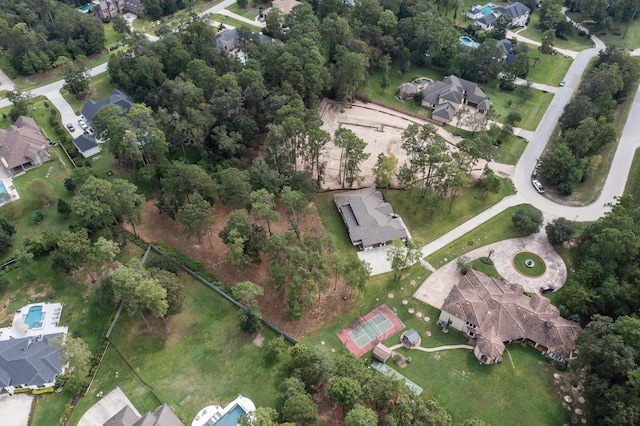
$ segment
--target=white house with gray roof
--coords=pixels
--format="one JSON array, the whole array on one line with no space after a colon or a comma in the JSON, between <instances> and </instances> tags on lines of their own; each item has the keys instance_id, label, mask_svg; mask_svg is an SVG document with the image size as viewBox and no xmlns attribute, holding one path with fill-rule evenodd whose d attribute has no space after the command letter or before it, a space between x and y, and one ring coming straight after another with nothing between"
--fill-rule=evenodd
<instances>
[{"instance_id":1,"label":"white house with gray roof","mask_svg":"<svg viewBox=\"0 0 640 426\"><path fill-rule=\"evenodd\" d=\"M62 307L61 303L38 303L28 305L16 311L11 327L0 328L0 387L11 394L18 389L26 388L35 389L53 386L57 375L64 373L66 367L60 363L60 351L49 344L50 340L60 335L66 335L68 327L58 325Z\"/></svg>"},{"instance_id":2,"label":"white house with gray roof","mask_svg":"<svg viewBox=\"0 0 640 426\"><path fill-rule=\"evenodd\" d=\"M382 194L373 187L341 193L334 196L334 201L347 227L352 244L362 250L366 250L391 244L394 239L406 240L410 235L401 217L393 212L392 206L384 200Z\"/></svg>"},{"instance_id":3,"label":"white house with gray roof","mask_svg":"<svg viewBox=\"0 0 640 426\"><path fill-rule=\"evenodd\" d=\"M445 123L449 123L455 116L458 110L464 106L473 107L479 112L484 114L490 109L490 102L486 94L479 88L477 84L460 78L454 75L446 76L443 80L428 85L422 90L423 96L422 106L433 109L432 119Z\"/></svg>"},{"instance_id":4,"label":"white house with gray roof","mask_svg":"<svg viewBox=\"0 0 640 426\"><path fill-rule=\"evenodd\" d=\"M505 15L511 18L511 22L509 26L513 28L526 26L531 10L525 4L518 2L512 2L505 6L498 6L492 3L488 3L483 6L476 4L472 5L471 9L467 13L467 17L475 20L475 26L483 30L492 29L494 21L501 15Z\"/></svg>"}]
</instances>

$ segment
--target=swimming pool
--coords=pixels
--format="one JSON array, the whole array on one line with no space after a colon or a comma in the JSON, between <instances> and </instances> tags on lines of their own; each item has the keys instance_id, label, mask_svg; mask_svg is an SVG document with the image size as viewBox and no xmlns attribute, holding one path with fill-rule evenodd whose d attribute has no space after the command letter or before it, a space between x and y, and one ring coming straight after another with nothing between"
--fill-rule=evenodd
<instances>
[{"instance_id":1,"label":"swimming pool","mask_svg":"<svg viewBox=\"0 0 640 426\"><path fill-rule=\"evenodd\" d=\"M463 36L459 38L460 42L467 47L472 48L476 48L480 45L468 36Z\"/></svg>"},{"instance_id":2,"label":"swimming pool","mask_svg":"<svg viewBox=\"0 0 640 426\"><path fill-rule=\"evenodd\" d=\"M0 180L0 202L2 202L8 200L10 197L10 195L7 189L2 180Z\"/></svg>"},{"instance_id":3,"label":"swimming pool","mask_svg":"<svg viewBox=\"0 0 640 426\"><path fill-rule=\"evenodd\" d=\"M239 405L237 405L229 411L217 421L215 422L215 426L237 426L239 417L247 414L243 408Z\"/></svg>"},{"instance_id":4,"label":"swimming pool","mask_svg":"<svg viewBox=\"0 0 640 426\"><path fill-rule=\"evenodd\" d=\"M43 324L44 313L42 311L42 306L33 306L29 308L27 315L23 316L24 323L28 325L29 329L42 328Z\"/></svg>"},{"instance_id":5,"label":"swimming pool","mask_svg":"<svg viewBox=\"0 0 640 426\"><path fill-rule=\"evenodd\" d=\"M97 5L93 3L89 3L79 8L79 10L83 12L87 12L92 9Z\"/></svg>"},{"instance_id":6,"label":"swimming pool","mask_svg":"<svg viewBox=\"0 0 640 426\"><path fill-rule=\"evenodd\" d=\"M492 12L494 7L486 5L488 6L484 6L481 10L482 15L486 15Z\"/></svg>"}]
</instances>

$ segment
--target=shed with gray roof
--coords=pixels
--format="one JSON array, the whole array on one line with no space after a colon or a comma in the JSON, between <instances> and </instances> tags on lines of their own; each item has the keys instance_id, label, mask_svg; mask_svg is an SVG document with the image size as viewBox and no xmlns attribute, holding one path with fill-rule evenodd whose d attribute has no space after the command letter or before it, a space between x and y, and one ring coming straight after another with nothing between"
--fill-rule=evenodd
<instances>
[{"instance_id":1,"label":"shed with gray roof","mask_svg":"<svg viewBox=\"0 0 640 426\"><path fill-rule=\"evenodd\" d=\"M381 193L376 188L372 187L338 194L334 195L334 201L347 227L352 244L361 250L365 250L390 244L395 239L406 240L409 236L407 229L400 216L394 213L391 205L385 201Z\"/></svg>"}]
</instances>

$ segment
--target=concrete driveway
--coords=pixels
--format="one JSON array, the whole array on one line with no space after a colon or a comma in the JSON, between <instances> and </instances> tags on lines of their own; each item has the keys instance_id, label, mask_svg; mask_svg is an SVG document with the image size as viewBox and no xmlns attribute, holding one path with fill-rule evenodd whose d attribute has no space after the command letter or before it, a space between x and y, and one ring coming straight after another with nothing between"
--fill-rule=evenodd
<instances>
[{"instance_id":1,"label":"concrete driveway","mask_svg":"<svg viewBox=\"0 0 640 426\"><path fill-rule=\"evenodd\" d=\"M469 252L465 255L470 261L488 255L490 249L495 250L491 257L498 272L507 282L521 284L526 292L539 292L540 287L547 284L552 284L558 289L565 283L567 276L567 269L562 259L548 241L545 233L539 233L523 238L510 239L487 245ZM439 309L441 308L452 287L459 281L461 274L457 269L456 258L448 263L427 278L414 294L413 297ZM545 273L538 277L531 277L521 274L514 266L513 259L516 254L523 251L531 252L539 256L545 261L546 267Z\"/></svg>"},{"instance_id":2,"label":"concrete driveway","mask_svg":"<svg viewBox=\"0 0 640 426\"><path fill-rule=\"evenodd\" d=\"M4 426L28 426L29 415L34 398L32 395L22 394L16 394L10 397L7 393L0 397L0 423Z\"/></svg>"},{"instance_id":3,"label":"concrete driveway","mask_svg":"<svg viewBox=\"0 0 640 426\"><path fill-rule=\"evenodd\" d=\"M96 402L82 417L78 422L78 426L101 426L114 415L120 411L123 408L128 405L138 417L142 417L140 414L120 388L117 387L101 398L96 397L95 389L92 389L92 393L87 394L84 398L94 398Z\"/></svg>"}]
</instances>

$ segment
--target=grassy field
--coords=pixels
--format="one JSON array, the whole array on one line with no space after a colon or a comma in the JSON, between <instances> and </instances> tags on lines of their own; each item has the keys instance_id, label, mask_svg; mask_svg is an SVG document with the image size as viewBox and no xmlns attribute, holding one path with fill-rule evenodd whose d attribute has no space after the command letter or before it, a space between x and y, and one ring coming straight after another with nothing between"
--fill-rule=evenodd
<instances>
[{"instance_id":1,"label":"grassy field","mask_svg":"<svg viewBox=\"0 0 640 426\"><path fill-rule=\"evenodd\" d=\"M88 98L96 101L109 96L114 87L111 85L109 73L105 72L90 79L90 86L91 96ZM62 88L61 93L67 102L70 104L74 111L79 112L87 101L87 99L77 100L74 95L70 94L68 90Z\"/></svg>"},{"instance_id":2,"label":"grassy field","mask_svg":"<svg viewBox=\"0 0 640 426\"><path fill-rule=\"evenodd\" d=\"M332 191L330 192L318 193L313 196L320 216L327 234L331 236L337 250L345 252L356 251L351 242L348 235L348 231L344 222L334 203L334 195L338 192Z\"/></svg>"},{"instance_id":3,"label":"grassy field","mask_svg":"<svg viewBox=\"0 0 640 426\"><path fill-rule=\"evenodd\" d=\"M481 89L484 91L491 101L491 106L494 111L493 120L502 123L506 124L508 114L513 111L519 112L522 116L522 120L513 126L535 131L550 103L553 98L553 94L549 93L544 93L538 90L531 89L532 96L529 100L525 101L522 97L523 88L519 86L513 92L503 91L498 88L498 82L494 82L491 86L487 85L481 85Z\"/></svg>"},{"instance_id":4,"label":"grassy field","mask_svg":"<svg viewBox=\"0 0 640 426\"><path fill-rule=\"evenodd\" d=\"M509 208L485 222L468 233L453 242L427 257L426 260L437 269L450 261L474 249L496 242L511 238L522 237L522 233L516 229L511 220L512 215L518 207L517 206Z\"/></svg>"},{"instance_id":5,"label":"grassy field","mask_svg":"<svg viewBox=\"0 0 640 426\"><path fill-rule=\"evenodd\" d=\"M195 3L189 8L189 7L179 10L173 14L162 18L160 22L174 28L178 27L181 24L191 19L190 17L192 12L198 14L203 12L220 2L220 0L203 0ZM135 30L150 33L154 33L156 22L149 17L142 19L138 18L133 21L133 26Z\"/></svg>"},{"instance_id":6,"label":"grassy field","mask_svg":"<svg viewBox=\"0 0 640 426\"><path fill-rule=\"evenodd\" d=\"M529 44L529 56L531 60L532 67L531 65L528 75L526 79L538 83L554 86L558 86L561 81L564 80L565 76L573 61L573 58L565 58L562 54L550 55L540 55L540 61L534 65L534 60L538 55L537 47Z\"/></svg>"},{"instance_id":7,"label":"grassy field","mask_svg":"<svg viewBox=\"0 0 640 426\"><path fill-rule=\"evenodd\" d=\"M581 51L593 47L593 42L585 36L579 36L577 30L575 33L568 36L567 41L556 37L556 42L554 43L554 47L574 51ZM535 11L530 16L530 22L527 28L517 33L521 36L541 43L542 36L542 32L534 27L539 23L540 17L539 12Z\"/></svg>"},{"instance_id":8,"label":"grassy field","mask_svg":"<svg viewBox=\"0 0 640 426\"><path fill-rule=\"evenodd\" d=\"M384 196L391 204L396 212L401 216L413 235L424 239L427 243L441 236L497 203L503 198L514 193L512 183L503 179L500 194L489 194L486 198L482 198L482 193L479 189L474 187L464 189L454 200L452 211L448 214L449 204L449 199L443 200L432 217L427 214L429 208L427 200L421 198L420 189L415 189L399 191L384 191Z\"/></svg>"},{"instance_id":9,"label":"grassy field","mask_svg":"<svg viewBox=\"0 0 640 426\"><path fill-rule=\"evenodd\" d=\"M225 15L218 14L214 14L213 17L214 20L223 24L226 25L232 26L237 28L246 27L250 28L252 31L256 31L261 32L262 28L255 25L250 24Z\"/></svg>"},{"instance_id":10,"label":"grassy field","mask_svg":"<svg viewBox=\"0 0 640 426\"><path fill-rule=\"evenodd\" d=\"M240 7L237 3L234 3L229 6L225 9L231 12L245 17L249 19L255 19L258 15L259 14L253 11L249 11L252 9L244 9Z\"/></svg>"},{"instance_id":11,"label":"grassy field","mask_svg":"<svg viewBox=\"0 0 640 426\"><path fill-rule=\"evenodd\" d=\"M634 199L637 203L640 198L640 150L636 150L630 171L628 175L626 184L625 189L625 194L630 194Z\"/></svg>"},{"instance_id":12,"label":"grassy field","mask_svg":"<svg viewBox=\"0 0 640 426\"><path fill-rule=\"evenodd\" d=\"M493 154L494 156L494 161L502 164L515 165L526 148L528 142L524 139L511 135L504 139L500 147L495 150Z\"/></svg>"},{"instance_id":13,"label":"grassy field","mask_svg":"<svg viewBox=\"0 0 640 426\"><path fill-rule=\"evenodd\" d=\"M101 391L106 393L112 390L116 385L120 386L140 412L153 410L164 401L173 407L182 421L188 425L200 409L211 404L225 405L240 394L249 397L259 406L274 406L277 396L277 386L284 377L282 368L265 363L265 350L254 345L252 341L255 336L242 334L238 326L238 309L210 289L186 275L181 275L180 280L187 292L183 312L169 319L170 332L166 331L161 320L152 320L153 331L148 331L139 317L121 316L111 337L112 345L106 352L106 356L87 397L81 400L71 421L72 426L78 423L83 413L97 400L92 396ZM267 329L262 332L267 340L276 334ZM115 377L114 371L119 371L119 377ZM144 385L141 379L149 385Z\"/></svg>"}]
</instances>

